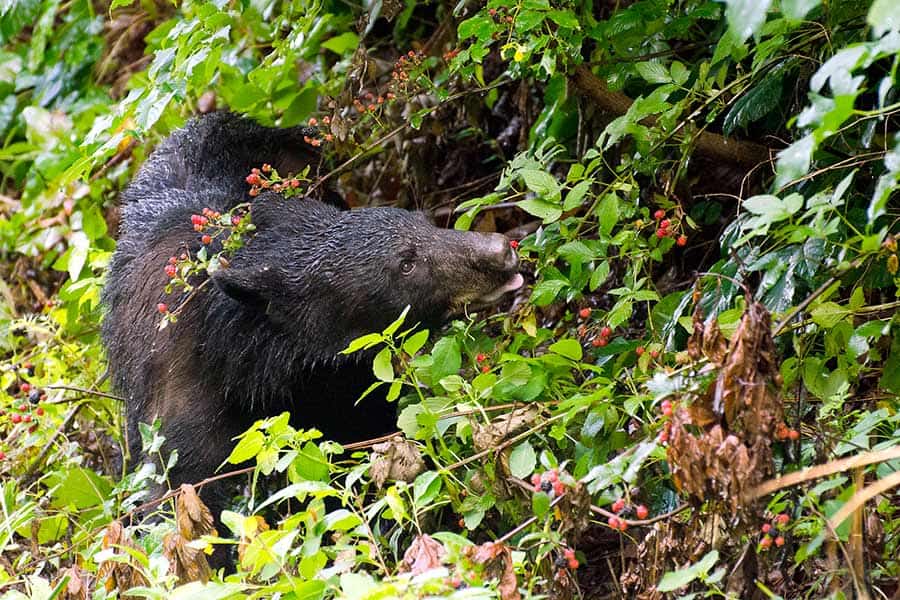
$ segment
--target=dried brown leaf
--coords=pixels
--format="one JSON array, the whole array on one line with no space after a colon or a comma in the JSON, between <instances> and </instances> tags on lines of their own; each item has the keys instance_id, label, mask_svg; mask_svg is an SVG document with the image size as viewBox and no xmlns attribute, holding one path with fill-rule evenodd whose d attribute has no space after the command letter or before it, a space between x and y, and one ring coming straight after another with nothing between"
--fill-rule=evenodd
<instances>
[{"instance_id":1,"label":"dried brown leaf","mask_svg":"<svg viewBox=\"0 0 900 600\"><path fill-rule=\"evenodd\" d=\"M421 473L425 470L425 463L417 446L410 441L400 438L392 438L391 440L373 446L374 453L370 470L370 476L378 488L382 487L387 480L411 482Z\"/></svg>"},{"instance_id":2,"label":"dried brown leaf","mask_svg":"<svg viewBox=\"0 0 900 600\"><path fill-rule=\"evenodd\" d=\"M163 554L169 561L171 572L177 575L180 585L194 581L207 582L212 574L204 550L190 546L190 542L179 533L170 533L163 539Z\"/></svg>"},{"instance_id":3,"label":"dried brown leaf","mask_svg":"<svg viewBox=\"0 0 900 600\"><path fill-rule=\"evenodd\" d=\"M89 590L84 578L83 573L77 565L73 565L62 572L60 579L67 577L68 579L66 586L59 597L62 600L87 600L89 594Z\"/></svg>"},{"instance_id":4,"label":"dried brown leaf","mask_svg":"<svg viewBox=\"0 0 900 600\"><path fill-rule=\"evenodd\" d=\"M98 581L104 581L104 587L109 593L116 589L125 598L131 598L125 592L134 587L148 585L148 581L136 565L135 566L130 558L127 563L112 561L104 561L98 568L97 577ZM126 535L123 525L118 521L114 521L107 526L101 544L104 549L119 547L138 548Z\"/></svg>"},{"instance_id":5,"label":"dried brown leaf","mask_svg":"<svg viewBox=\"0 0 900 600\"><path fill-rule=\"evenodd\" d=\"M505 440L521 432L534 425L540 413L537 407L531 405L519 408L492 420L488 425L480 424L474 424L473 439L475 450L480 452L497 446Z\"/></svg>"},{"instance_id":6,"label":"dried brown leaf","mask_svg":"<svg viewBox=\"0 0 900 600\"><path fill-rule=\"evenodd\" d=\"M197 494L193 486L189 484L182 484L176 502L176 516L180 535L186 540L195 540L205 535L216 535L217 533L213 526L214 520L210 511Z\"/></svg>"},{"instance_id":7,"label":"dried brown leaf","mask_svg":"<svg viewBox=\"0 0 900 600\"><path fill-rule=\"evenodd\" d=\"M501 600L520 600L520 595L518 591L517 580L513 565L512 555L509 547L500 542L487 542L478 546L464 548L463 553L474 563L483 565L483 572L486 579L495 579L499 581L498 589Z\"/></svg>"},{"instance_id":8,"label":"dried brown leaf","mask_svg":"<svg viewBox=\"0 0 900 600\"><path fill-rule=\"evenodd\" d=\"M399 568L400 572L408 572L415 576L429 570L440 566L443 558L446 554L446 550L441 543L424 534L416 537L405 553Z\"/></svg>"}]
</instances>

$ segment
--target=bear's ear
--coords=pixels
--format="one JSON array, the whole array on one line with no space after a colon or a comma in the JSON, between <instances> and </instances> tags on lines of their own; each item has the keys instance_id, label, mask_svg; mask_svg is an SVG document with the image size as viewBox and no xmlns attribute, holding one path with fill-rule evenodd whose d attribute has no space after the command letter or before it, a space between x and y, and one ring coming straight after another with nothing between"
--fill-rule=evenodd
<instances>
[{"instance_id":1,"label":"bear's ear","mask_svg":"<svg viewBox=\"0 0 900 600\"><path fill-rule=\"evenodd\" d=\"M271 291L276 288L272 285L276 276L272 268L268 265L251 268L231 267L216 270L211 276L214 283L225 293L232 298L246 305L264 308L270 300Z\"/></svg>"}]
</instances>

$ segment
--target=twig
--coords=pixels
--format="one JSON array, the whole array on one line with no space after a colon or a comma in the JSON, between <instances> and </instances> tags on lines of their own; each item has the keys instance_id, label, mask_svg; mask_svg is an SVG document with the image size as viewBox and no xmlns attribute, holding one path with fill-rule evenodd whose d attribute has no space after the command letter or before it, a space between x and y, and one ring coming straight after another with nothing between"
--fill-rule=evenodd
<instances>
[{"instance_id":1,"label":"twig","mask_svg":"<svg viewBox=\"0 0 900 600\"><path fill-rule=\"evenodd\" d=\"M89 395L111 399L125 402L125 398L112 394L91 389L59 384L52 384L50 385L41 386L45 389L57 389L77 392Z\"/></svg>"},{"instance_id":2,"label":"twig","mask_svg":"<svg viewBox=\"0 0 900 600\"><path fill-rule=\"evenodd\" d=\"M860 467L885 461L900 458L900 445L883 450L867 452L850 457L811 467L769 480L749 490L744 496L744 501L748 502L767 495L776 491L811 480Z\"/></svg>"}]
</instances>

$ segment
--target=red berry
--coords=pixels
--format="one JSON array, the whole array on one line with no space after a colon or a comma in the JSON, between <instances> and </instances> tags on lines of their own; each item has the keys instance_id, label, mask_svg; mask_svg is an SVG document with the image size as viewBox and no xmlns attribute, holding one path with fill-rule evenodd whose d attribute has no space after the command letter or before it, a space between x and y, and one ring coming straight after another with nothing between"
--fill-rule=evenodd
<instances>
[{"instance_id":1,"label":"red berry","mask_svg":"<svg viewBox=\"0 0 900 600\"><path fill-rule=\"evenodd\" d=\"M23 403L24 404L20 404L17 411L24 412L28 410L28 405Z\"/></svg>"},{"instance_id":2,"label":"red berry","mask_svg":"<svg viewBox=\"0 0 900 600\"><path fill-rule=\"evenodd\" d=\"M546 475L548 480L552 482L556 482L559 480L558 475L558 470L556 469L552 469L548 471L547 470Z\"/></svg>"},{"instance_id":3,"label":"red berry","mask_svg":"<svg viewBox=\"0 0 900 600\"><path fill-rule=\"evenodd\" d=\"M12 414L10 417L12 423L17 424L21 422L22 420L22 416L18 414Z\"/></svg>"},{"instance_id":4,"label":"red berry","mask_svg":"<svg viewBox=\"0 0 900 600\"><path fill-rule=\"evenodd\" d=\"M515 240L511 240L509 243L510 247L513 249L517 249L519 245L519 242Z\"/></svg>"},{"instance_id":5,"label":"red berry","mask_svg":"<svg viewBox=\"0 0 900 600\"><path fill-rule=\"evenodd\" d=\"M4 460L6 457L5 452L1 451L0 452L0 461Z\"/></svg>"},{"instance_id":6,"label":"red berry","mask_svg":"<svg viewBox=\"0 0 900 600\"><path fill-rule=\"evenodd\" d=\"M645 351L645 348L642 346L638 346L635 350L636 355L639 357L643 355Z\"/></svg>"},{"instance_id":7,"label":"red berry","mask_svg":"<svg viewBox=\"0 0 900 600\"><path fill-rule=\"evenodd\" d=\"M595 337L592 341L592 345L595 347L603 347L607 345L609 341L605 338L601 337Z\"/></svg>"},{"instance_id":8,"label":"red berry","mask_svg":"<svg viewBox=\"0 0 900 600\"><path fill-rule=\"evenodd\" d=\"M610 517L609 517L607 522L608 522L609 527L615 530L618 530L620 526L620 520L618 517L612 516Z\"/></svg>"},{"instance_id":9,"label":"red berry","mask_svg":"<svg viewBox=\"0 0 900 600\"><path fill-rule=\"evenodd\" d=\"M171 278L175 278L177 271L175 265L167 264L164 270L167 276Z\"/></svg>"},{"instance_id":10,"label":"red berry","mask_svg":"<svg viewBox=\"0 0 900 600\"><path fill-rule=\"evenodd\" d=\"M628 524L626 520L622 519L621 519L619 523L619 531L624 532L628 528Z\"/></svg>"},{"instance_id":11,"label":"red berry","mask_svg":"<svg viewBox=\"0 0 900 600\"><path fill-rule=\"evenodd\" d=\"M28 423L32 421L32 416L29 414L27 414L22 417L22 421L26 423Z\"/></svg>"},{"instance_id":12,"label":"red berry","mask_svg":"<svg viewBox=\"0 0 900 600\"><path fill-rule=\"evenodd\" d=\"M480 353L476 355L476 361L480 363L480 362L484 362L487 358L486 354Z\"/></svg>"},{"instance_id":13,"label":"red berry","mask_svg":"<svg viewBox=\"0 0 900 600\"><path fill-rule=\"evenodd\" d=\"M780 513L775 519L776 523L783 526L788 524L790 520L790 516L786 513Z\"/></svg>"},{"instance_id":14,"label":"red berry","mask_svg":"<svg viewBox=\"0 0 900 600\"><path fill-rule=\"evenodd\" d=\"M489 373L490 371L491 370L489 365L484 365L481 370L483 374L484 373Z\"/></svg>"},{"instance_id":15,"label":"red berry","mask_svg":"<svg viewBox=\"0 0 900 600\"><path fill-rule=\"evenodd\" d=\"M533 473L530 479L530 480L533 486L534 486L539 489L541 482L541 475L537 473Z\"/></svg>"},{"instance_id":16,"label":"red berry","mask_svg":"<svg viewBox=\"0 0 900 600\"><path fill-rule=\"evenodd\" d=\"M564 550L563 555L567 560L575 557L575 553L573 549L569 548L568 548Z\"/></svg>"},{"instance_id":17,"label":"red berry","mask_svg":"<svg viewBox=\"0 0 900 600\"><path fill-rule=\"evenodd\" d=\"M571 558L567 560L567 564L570 570L577 570L579 566L579 564L578 560L574 558Z\"/></svg>"},{"instance_id":18,"label":"red berry","mask_svg":"<svg viewBox=\"0 0 900 600\"><path fill-rule=\"evenodd\" d=\"M622 511L625 507L625 503L624 499L620 498L615 500L611 507L613 512L618 513Z\"/></svg>"},{"instance_id":19,"label":"red berry","mask_svg":"<svg viewBox=\"0 0 900 600\"><path fill-rule=\"evenodd\" d=\"M664 219L660 221L659 226L660 229L668 229L670 225L671 224L669 219Z\"/></svg>"},{"instance_id":20,"label":"red berry","mask_svg":"<svg viewBox=\"0 0 900 600\"><path fill-rule=\"evenodd\" d=\"M661 404L661 411L664 416L669 417L673 414L673 406L671 400L663 400Z\"/></svg>"},{"instance_id":21,"label":"red berry","mask_svg":"<svg viewBox=\"0 0 900 600\"><path fill-rule=\"evenodd\" d=\"M585 325L580 325L577 331L577 332L580 337L584 337L587 333L587 329Z\"/></svg>"},{"instance_id":22,"label":"red berry","mask_svg":"<svg viewBox=\"0 0 900 600\"><path fill-rule=\"evenodd\" d=\"M600 330L600 335L607 338L611 335L612 331L610 327L606 326L605 326Z\"/></svg>"},{"instance_id":23,"label":"red berry","mask_svg":"<svg viewBox=\"0 0 900 600\"><path fill-rule=\"evenodd\" d=\"M772 527L770 523L764 523L761 527L761 531L763 534L767 534L771 531Z\"/></svg>"},{"instance_id":24,"label":"red berry","mask_svg":"<svg viewBox=\"0 0 900 600\"><path fill-rule=\"evenodd\" d=\"M268 173L272 171L272 167L270 164L264 163L262 166L262 170L264 173Z\"/></svg>"},{"instance_id":25,"label":"red berry","mask_svg":"<svg viewBox=\"0 0 900 600\"><path fill-rule=\"evenodd\" d=\"M458 522L459 527L464 529L465 527L465 522L464 518L460 518Z\"/></svg>"},{"instance_id":26,"label":"red berry","mask_svg":"<svg viewBox=\"0 0 900 600\"><path fill-rule=\"evenodd\" d=\"M660 443L665 443L668 441L669 437L669 433L668 429L664 429L660 434L658 438Z\"/></svg>"},{"instance_id":27,"label":"red berry","mask_svg":"<svg viewBox=\"0 0 900 600\"><path fill-rule=\"evenodd\" d=\"M792 429L788 432L788 436L790 440L795 441L799 440L800 436L800 432L796 429Z\"/></svg>"},{"instance_id":28,"label":"red berry","mask_svg":"<svg viewBox=\"0 0 900 600\"><path fill-rule=\"evenodd\" d=\"M166 304L164 303L158 303L157 305L157 309L160 313L164 314L168 312L168 308Z\"/></svg>"},{"instance_id":29,"label":"red berry","mask_svg":"<svg viewBox=\"0 0 900 600\"><path fill-rule=\"evenodd\" d=\"M590 317L591 313L591 309L589 308L582 308L579 312L579 317L583 319L586 319Z\"/></svg>"},{"instance_id":30,"label":"red berry","mask_svg":"<svg viewBox=\"0 0 900 600\"><path fill-rule=\"evenodd\" d=\"M783 536L777 536L774 541L776 545L776 546L780 547L784 545L785 541L785 540Z\"/></svg>"},{"instance_id":31,"label":"red berry","mask_svg":"<svg viewBox=\"0 0 900 600\"><path fill-rule=\"evenodd\" d=\"M648 508L644 505L638 505L635 509L635 513L638 518L642 520L647 518L649 514Z\"/></svg>"},{"instance_id":32,"label":"red berry","mask_svg":"<svg viewBox=\"0 0 900 600\"><path fill-rule=\"evenodd\" d=\"M663 219L665 216L665 211L661 209L656 210L654 213L653 217L657 220Z\"/></svg>"},{"instance_id":33,"label":"red berry","mask_svg":"<svg viewBox=\"0 0 900 600\"><path fill-rule=\"evenodd\" d=\"M201 242L205 245L207 245L211 243L212 239L210 235L206 234L201 237Z\"/></svg>"},{"instance_id":34,"label":"red berry","mask_svg":"<svg viewBox=\"0 0 900 600\"><path fill-rule=\"evenodd\" d=\"M556 481L552 483L552 488L556 497L560 496L565 493L565 486L561 481Z\"/></svg>"},{"instance_id":35,"label":"red berry","mask_svg":"<svg viewBox=\"0 0 900 600\"><path fill-rule=\"evenodd\" d=\"M173 256L168 259L168 263L171 264L176 264L178 259L174 256Z\"/></svg>"},{"instance_id":36,"label":"red berry","mask_svg":"<svg viewBox=\"0 0 900 600\"><path fill-rule=\"evenodd\" d=\"M772 538L767 535L762 538L762 539L759 544L762 549L767 549L771 546L772 542Z\"/></svg>"},{"instance_id":37,"label":"red berry","mask_svg":"<svg viewBox=\"0 0 900 600\"><path fill-rule=\"evenodd\" d=\"M650 353L651 358L655 359L659 357L659 351L657 350L652 350Z\"/></svg>"},{"instance_id":38,"label":"red berry","mask_svg":"<svg viewBox=\"0 0 900 600\"><path fill-rule=\"evenodd\" d=\"M681 247L682 247L686 246L687 242L687 238L685 235L681 235L676 239L676 244Z\"/></svg>"},{"instance_id":39,"label":"red berry","mask_svg":"<svg viewBox=\"0 0 900 600\"><path fill-rule=\"evenodd\" d=\"M662 238L666 237L667 233L668 233L667 230L660 228L661 229L657 229L656 234L657 238Z\"/></svg>"},{"instance_id":40,"label":"red berry","mask_svg":"<svg viewBox=\"0 0 900 600\"><path fill-rule=\"evenodd\" d=\"M21 392L26 394L30 391L31 387L30 383L25 382L20 385L20 390Z\"/></svg>"},{"instance_id":41,"label":"red berry","mask_svg":"<svg viewBox=\"0 0 900 600\"><path fill-rule=\"evenodd\" d=\"M35 412L37 416L43 416L45 413L44 409L42 407L38 407Z\"/></svg>"}]
</instances>

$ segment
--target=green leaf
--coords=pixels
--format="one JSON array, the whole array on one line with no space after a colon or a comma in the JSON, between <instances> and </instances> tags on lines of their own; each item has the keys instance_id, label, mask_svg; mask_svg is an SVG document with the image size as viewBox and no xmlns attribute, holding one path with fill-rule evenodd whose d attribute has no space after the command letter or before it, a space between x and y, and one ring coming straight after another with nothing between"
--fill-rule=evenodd
<instances>
[{"instance_id":1,"label":"green leaf","mask_svg":"<svg viewBox=\"0 0 900 600\"><path fill-rule=\"evenodd\" d=\"M458 29L458 37L460 41L464 40L470 37L474 36L480 41L484 41L490 39L494 31L500 29L487 14L481 13L460 23Z\"/></svg>"},{"instance_id":2,"label":"green leaf","mask_svg":"<svg viewBox=\"0 0 900 600\"><path fill-rule=\"evenodd\" d=\"M670 83L672 80L671 75L664 65L656 61L638 62L635 67L639 74L649 83Z\"/></svg>"},{"instance_id":3,"label":"green leaf","mask_svg":"<svg viewBox=\"0 0 900 600\"><path fill-rule=\"evenodd\" d=\"M437 472L433 471L427 471L417 476L413 484L414 499L417 505L421 506L430 503L438 494L442 486L442 481Z\"/></svg>"},{"instance_id":4,"label":"green leaf","mask_svg":"<svg viewBox=\"0 0 900 600\"><path fill-rule=\"evenodd\" d=\"M253 430L244 434L230 454L227 459L228 463L238 464L255 457L263 448L265 441L265 437L263 433L257 430Z\"/></svg>"},{"instance_id":5,"label":"green leaf","mask_svg":"<svg viewBox=\"0 0 900 600\"><path fill-rule=\"evenodd\" d=\"M384 382L392 382L394 379L394 373L393 366L391 361L392 357L391 348L385 347L376 355L373 361L373 371L377 379Z\"/></svg>"},{"instance_id":6,"label":"green leaf","mask_svg":"<svg viewBox=\"0 0 900 600\"><path fill-rule=\"evenodd\" d=\"M729 135L737 129L744 127L760 119L779 106L779 102L782 94L784 69L776 67L769 72L763 74L757 83L748 87L747 91L736 101L725 117L723 127L724 135Z\"/></svg>"},{"instance_id":7,"label":"green leaf","mask_svg":"<svg viewBox=\"0 0 900 600\"><path fill-rule=\"evenodd\" d=\"M610 193L605 195L601 201L598 210L598 217L600 228L600 234L604 237L608 237L619 218L619 202L618 197L614 194Z\"/></svg>"},{"instance_id":8,"label":"green leaf","mask_svg":"<svg viewBox=\"0 0 900 600\"><path fill-rule=\"evenodd\" d=\"M403 351L412 356L416 354L424 345L427 341L429 336L429 330L425 329L426 330L421 330L408 337L403 343L402 347Z\"/></svg>"},{"instance_id":9,"label":"green leaf","mask_svg":"<svg viewBox=\"0 0 900 600\"><path fill-rule=\"evenodd\" d=\"M384 341L384 336L379 333L371 333L352 340L345 350L340 351L340 354L350 354L363 349L367 349L376 345Z\"/></svg>"},{"instance_id":10,"label":"green leaf","mask_svg":"<svg viewBox=\"0 0 900 600\"><path fill-rule=\"evenodd\" d=\"M403 323L410 309L410 305L407 305L396 320L389 325L383 330L382 334L386 337L392 336L399 328Z\"/></svg>"},{"instance_id":11,"label":"green leaf","mask_svg":"<svg viewBox=\"0 0 900 600\"><path fill-rule=\"evenodd\" d=\"M547 514L550 508L550 500L549 495L543 492L537 492L532 495L532 508L534 515L540 518Z\"/></svg>"},{"instance_id":12,"label":"green leaf","mask_svg":"<svg viewBox=\"0 0 900 600\"><path fill-rule=\"evenodd\" d=\"M591 180L584 180L575 185L566 195L562 210L568 211L580 206L586 193L589 191L593 183Z\"/></svg>"},{"instance_id":13,"label":"green leaf","mask_svg":"<svg viewBox=\"0 0 900 600\"><path fill-rule=\"evenodd\" d=\"M576 340L572 339L564 339L558 341L551 345L548 349L551 352L576 361L581 360L583 353L582 345Z\"/></svg>"},{"instance_id":14,"label":"green leaf","mask_svg":"<svg viewBox=\"0 0 900 600\"><path fill-rule=\"evenodd\" d=\"M545 171L536 169L522 169L519 173L528 189L540 196L549 200L558 202L561 196L561 189L558 183L554 177Z\"/></svg>"},{"instance_id":15,"label":"green leaf","mask_svg":"<svg viewBox=\"0 0 900 600\"><path fill-rule=\"evenodd\" d=\"M781 0L781 4L782 12L790 19L796 21L802 20L811 10L821 4L821 0Z\"/></svg>"},{"instance_id":16,"label":"green leaf","mask_svg":"<svg viewBox=\"0 0 900 600\"><path fill-rule=\"evenodd\" d=\"M850 313L846 308L841 306L834 302L826 302L816 306L811 312L812 321L821 327L828 329L832 328L839 322L846 318Z\"/></svg>"},{"instance_id":17,"label":"green leaf","mask_svg":"<svg viewBox=\"0 0 900 600\"><path fill-rule=\"evenodd\" d=\"M534 449L530 443L526 440L514 448L510 455L509 460L510 473L515 477L522 479L526 478L534 471L536 463L536 454Z\"/></svg>"},{"instance_id":18,"label":"green leaf","mask_svg":"<svg viewBox=\"0 0 900 600\"><path fill-rule=\"evenodd\" d=\"M693 581L702 575L705 575L718 559L718 552L714 550L705 555L700 562L680 570L666 573L657 586L658 592L672 592L685 586Z\"/></svg>"},{"instance_id":19,"label":"green leaf","mask_svg":"<svg viewBox=\"0 0 900 600\"><path fill-rule=\"evenodd\" d=\"M77 510L81 510L102 505L112 491L112 486L108 480L90 470L79 467L72 467L65 470L53 471L48 478L48 486L55 488L52 495L52 506L56 508L71 507Z\"/></svg>"},{"instance_id":20,"label":"green leaf","mask_svg":"<svg viewBox=\"0 0 900 600\"><path fill-rule=\"evenodd\" d=\"M171 593L167 595L170 600L221 600L233 597L240 594L249 587L245 584L239 583L217 583L212 581L204 583L196 581L175 588ZM324 592L324 582L314 582L322 584L320 586ZM298 597L295 593L292 597ZM313 597L306 597L311 600Z\"/></svg>"},{"instance_id":21,"label":"green leaf","mask_svg":"<svg viewBox=\"0 0 900 600\"><path fill-rule=\"evenodd\" d=\"M340 55L348 53L358 47L359 43L359 38L354 32L344 32L321 43L321 47Z\"/></svg>"},{"instance_id":22,"label":"green leaf","mask_svg":"<svg viewBox=\"0 0 900 600\"><path fill-rule=\"evenodd\" d=\"M875 0L870 7L867 17L867 22L873 29L875 35L879 37L890 31L896 31L900 30L900 3L896 0Z\"/></svg>"},{"instance_id":23,"label":"green leaf","mask_svg":"<svg viewBox=\"0 0 900 600\"><path fill-rule=\"evenodd\" d=\"M556 221L562 216L562 210L559 206L537 198L520 201L517 206L529 213L542 219L544 223L551 223Z\"/></svg>"},{"instance_id":24,"label":"green leaf","mask_svg":"<svg viewBox=\"0 0 900 600\"><path fill-rule=\"evenodd\" d=\"M766 16L772 0L724 0L727 6L726 15L729 25L733 31L737 34L738 40L742 42L759 31L766 20Z\"/></svg>"},{"instance_id":25,"label":"green leaf","mask_svg":"<svg viewBox=\"0 0 900 600\"><path fill-rule=\"evenodd\" d=\"M431 369L432 380L436 382L451 374L457 374L461 366L462 362L459 343L455 338L449 337L445 337L438 341L435 345L432 351L433 362Z\"/></svg>"}]
</instances>

